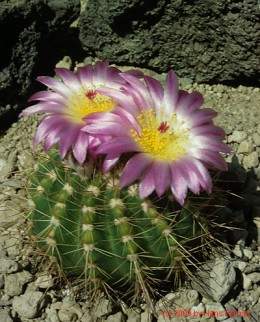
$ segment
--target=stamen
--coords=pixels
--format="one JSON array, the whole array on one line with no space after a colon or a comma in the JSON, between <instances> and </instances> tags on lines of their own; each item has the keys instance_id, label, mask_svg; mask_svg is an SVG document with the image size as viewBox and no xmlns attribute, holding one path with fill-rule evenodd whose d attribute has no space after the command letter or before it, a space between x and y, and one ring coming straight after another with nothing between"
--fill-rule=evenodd
<instances>
[{"instance_id":1,"label":"stamen","mask_svg":"<svg viewBox=\"0 0 260 322\"><path fill-rule=\"evenodd\" d=\"M172 161L177 159L181 156L186 154L186 148L189 143L189 129L185 126L185 122L177 117L176 112L169 115L162 111L155 112L155 111L151 109L142 112L137 118L139 124L142 132L140 136L132 128L131 132L134 139L140 146L143 152L147 153L154 158L164 160ZM162 121L162 119L167 119L167 121Z\"/></svg>"},{"instance_id":2,"label":"stamen","mask_svg":"<svg viewBox=\"0 0 260 322\"><path fill-rule=\"evenodd\" d=\"M116 102L111 98L107 96L102 94L98 94L95 89L87 89L82 87L82 89L76 92L72 92L72 94L68 102L67 106L71 113L77 121L82 122L82 119L89 114L97 112L109 112L116 106Z\"/></svg>"}]
</instances>

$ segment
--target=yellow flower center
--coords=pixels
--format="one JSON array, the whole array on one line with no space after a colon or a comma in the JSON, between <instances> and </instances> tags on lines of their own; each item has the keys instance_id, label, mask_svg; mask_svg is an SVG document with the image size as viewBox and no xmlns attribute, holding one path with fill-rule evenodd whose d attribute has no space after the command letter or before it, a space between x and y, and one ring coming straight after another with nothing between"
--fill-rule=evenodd
<instances>
[{"instance_id":1,"label":"yellow flower center","mask_svg":"<svg viewBox=\"0 0 260 322\"><path fill-rule=\"evenodd\" d=\"M131 130L134 139L141 147L143 152L150 154L153 158L162 160L173 161L186 154L186 148L189 143L189 130L186 126L184 121L178 119L176 114L167 115L161 111L158 111L158 116L154 110L150 109L141 113L137 118L137 120L141 128L141 133L140 137L134 130Z\"/></svg>"},{"instance_id":2,"label":"yellow flower center","mask_svg":"<svg viewBox=\"0 0 260 322\"><path fill-rule=\"evenodd\" d=\"M100 94L96 93L95 89L91 89L85 90L81 89L83 90L72 94L68 103L68 108L72 113L75 118L76 119L81 122L84 117L91 113L100 112L108 112L112 110L116 106L116 102L111 98L105 95Z\"/></svg>"}]
</instances>

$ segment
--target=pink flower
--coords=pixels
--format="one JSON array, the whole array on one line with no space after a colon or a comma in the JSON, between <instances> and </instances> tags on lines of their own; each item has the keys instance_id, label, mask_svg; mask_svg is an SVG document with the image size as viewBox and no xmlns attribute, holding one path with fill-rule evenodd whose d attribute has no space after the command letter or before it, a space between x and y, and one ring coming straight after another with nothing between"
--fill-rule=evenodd
<instances>
[{"instance_id":1,"label":"pink flower","mask_svg":"<svg viewBox=\"0 0 260 322\"><path fill-rule=\"evenodd\" d=\"M93 135L97 135L109 133L113 138L97 147L96 153L107 154L103 170L108 171L117 161L123 153L134 152L133 156L129 159L124 168L120 180L120 186L124 187L140 179L139 189L141 198L145 198L155 190L158 196L162 196L169 188L178 202L183 205L189 188L194 194L198 194L203 190L211 193L212 183L208 168L228 169L226 163L220 152L230 153L231 149L221 141L226 137L223 129L214 125L212 119L218 114L210 108L200 109L204 101L202 95L197 92L190 93L178 89L178 81L174 71L169 71L164 89L160 83L151 77L145 76L145 84L133 76L125 74L119 74L129 83L120 90L114 89L101 89L97 92L117 100L122 107L111 113L98 113L90 117L92 122L81 129Z\"/></svg>"},{"instance_id":2,"label":"pink flower","mask_svg":"<svg viewBox=\"0 0 260 322\"><path fill-rule=\"evenodd\" d=\"M47 86L51 90L37 92L28 101L39 101L23 111L19 116L25 116L38 113L46 113L46 115L41 121L35 134L34 145L38 145L40 141L45 140L44 147L46 151L59 142L59 149L61 158L64 158L70 148L78 162L83 163L87 154L87 150L93 149L109 137L105 136L93 136L80 130L87 124L84 118L89 114L99 112L108 112L113 110L117 105L114 99L102 94L97 93L97 89L106 87L119 88L124 81L119 74L119 70L113 67L108 67L108 62L98 61L95 66L89 65L80 68L74 73L67 69L63 68L58 68L55 70L60 79L44 76L38 77L37 80Z\"/></svg>"}]
</instances>

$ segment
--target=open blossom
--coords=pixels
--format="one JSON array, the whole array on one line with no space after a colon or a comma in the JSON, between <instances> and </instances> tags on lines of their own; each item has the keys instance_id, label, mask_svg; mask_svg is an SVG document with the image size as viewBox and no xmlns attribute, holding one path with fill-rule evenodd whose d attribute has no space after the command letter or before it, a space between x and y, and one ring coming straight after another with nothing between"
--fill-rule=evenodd
<instances>
[{"instance_id":1,"label":"open blossom","mask_svg":"<svg viewBox=\"0 0 260 322\"><path fill-rule=\"evenodd\" d=\"M113 67L109 67L107 62L98 61L94 66L90 64L80 68L75 73L65 68L58 68L54 70L60 79L44 76L38 77L37 80L48 87L49 90L37 92L28 101L39 101L23 111L19 116L25 116L38 113L46 113L46 115L41 121L35 134L34 145L38 145L40 141L45 140L44 147L46 151L59 142L59 149L61 158L65 158L64 157L70 148L78 162L83 163L86 157L87 151L92 149L105 140L106 136L93 136L80 130L87 122L83 119L89 114L99 112L108 112L113 110L117 104L113 99L105 95L97 93L97 89L105 87L117 88L126 81L119 76L119 70Z\"/></svg>"},{"instance_id":2,"label":"open blossom","mask_svg":"<svg viewBox=\"0 0 260 322\"><path fill-rule=\"evenodd\" d=\"M204 190L211 193L212 183L208 168L228 169L226 163L220 152L230 153L231 149L222 142L225 136L223 129L214 125L212 119L218 114L210 108L199 109L203 103L203 96L197 92L190 93L178 89L177 77L173 71L169 71L164 88L157 80L147 76L145 78L145 84L133 76L125 74L120 75L129 83L119 90L107 89L102 89L98 92L120 101L122 108L113 113L97 113L91 118L92 122L82 129L94 135L107 133L112 136L112 139L100 145L96 152L107 155L104 165L105 172L109 170L117 161L123 153L133 152L132 156L125 165L120 180L121 187L127 186L138 179L140 183L139 188L141 198L145 198L154 191L160 196L170 189L178 202L183 205L189 188L195 195Z\"/></svg>"}]
</instances>

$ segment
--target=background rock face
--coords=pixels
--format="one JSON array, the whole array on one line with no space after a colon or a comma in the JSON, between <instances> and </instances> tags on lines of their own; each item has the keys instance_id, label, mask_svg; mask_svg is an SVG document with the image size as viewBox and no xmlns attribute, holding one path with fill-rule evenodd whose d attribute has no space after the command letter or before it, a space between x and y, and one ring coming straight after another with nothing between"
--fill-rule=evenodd
<instances>
[{"instance_id":1,"label":"background rock face","mask_svg":"<svg viewBox=\"0 0 260 322\"><path fill-rule=\"evenodd\" d=\"M50 72L50 62L52 58L56 60L62 55L61 50L65 37L68 38L68 29L71 23L78 17L80 9L80 0L6 0L1 2L0 9L0 46L1 50L0 73L0 121L4 114L6 119L10 104L15 105L21 97L26 97L35 78L44 72L53 73L53 66L51 66L52 71ZM14 113L12 106L12 113Z\"/></svg>"},{"instance_id":2,"label":"background rock face","mask_svg":"<svg viewBox=\"0 0 260 322\"><path fill-rule=\"evenodd\" d=\"M171 0L160 0L156 1L146 0L88 0L87 6L80 18L80 39L83 46L93 51L100 59L107 59L116 63L131 64L152 68L159 72L164 72L171 68L175 69L181 77L188 77L198 82L211 83L256 84L259 80L258 72L260 48L257 30L259 11L257 0Z\"/></svg>"}]
</instances>

